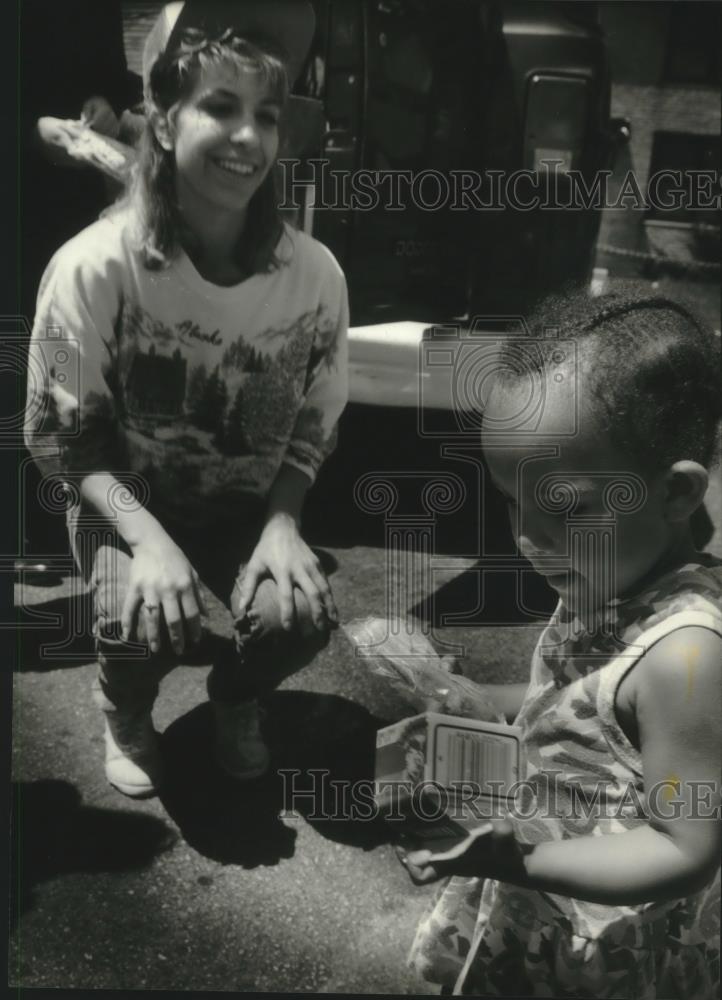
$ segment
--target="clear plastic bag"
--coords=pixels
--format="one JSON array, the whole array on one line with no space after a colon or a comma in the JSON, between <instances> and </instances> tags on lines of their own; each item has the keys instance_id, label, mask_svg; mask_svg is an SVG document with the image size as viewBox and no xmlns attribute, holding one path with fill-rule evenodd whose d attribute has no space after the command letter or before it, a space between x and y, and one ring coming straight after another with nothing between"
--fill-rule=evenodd
<instances>
[{"instance_id":1,"label":"clear plastic bag","mask_svg":"<svg viewBox=\"0 0 722 1000\"><path fill-rule=\"evenodd\" d=\"M417 712L430 711L486 721L506 723L504 716L477 684L467 678L450 672L452 664L449 657L441 658L419 627L414 627L409 631L407 623L398 620L369 617L362 619L354 619L342 627L356 649L368 647L358 652L358 662L367 665L371 674L383 680Z\"/></svg>"}]
</instances>

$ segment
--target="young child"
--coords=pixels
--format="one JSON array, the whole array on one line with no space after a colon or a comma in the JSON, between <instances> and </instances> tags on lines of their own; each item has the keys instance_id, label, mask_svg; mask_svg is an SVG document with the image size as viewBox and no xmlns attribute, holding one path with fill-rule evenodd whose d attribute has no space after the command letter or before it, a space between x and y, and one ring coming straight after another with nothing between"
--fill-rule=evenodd
<instances>
[{"instance_id":1,"label":"young child","mask_svg":"<svg viewBox=\"0 0 722 1000\"><path fill-rule=\"evenodd\" d=\"M42 469L59 474L76 502L68 519L74 554L93 591L100 670L95 694L105 715L106 775L127 796L153 795L163 776L151 714L159 679L182 657L214 663L207 683L216 721L216 752L223 769L239 778L256 776L268 768L268 753L259 729L257 695L322 648L338 616L322 566L298 532L303 498L334 441L336 423L347 401L347 291L341 270L325 247L281 222L273 173L289 87L310 46L315 24L311 5L292 0L232 4L232 22L215 4L172 4L163 10L146 46L146 128L137 176L126 202L62 247L50 262L40 289L29 363L27 441ZM217 609L204 629L201 616L215 597L229 601L234 621Z\"/></svg>"},{"instance_id":2,"label":"young child","mask_svg":"<svg viewBox=\"0 0 722 1000\"><path fill-rule=\"evenodd\" d=\"M534 653L529 686L484 685L523 732L527 775L513 808L455 862L436 862L428 850L401 855L412 878L421 883L452 875L429 918L420 926L412 955L421 974L465 994L508 996L711 1000L719 980L720 749L722 634L722 563L694 550L689 521L705 495L720 415L718 340L683 305L637 288L594 300L578 294L542 308L532 331L538 339L507 345L486 403L482 436L490 474L507 499L518 548L559 593L560 602Z\"/></svg>"}]
</instances>

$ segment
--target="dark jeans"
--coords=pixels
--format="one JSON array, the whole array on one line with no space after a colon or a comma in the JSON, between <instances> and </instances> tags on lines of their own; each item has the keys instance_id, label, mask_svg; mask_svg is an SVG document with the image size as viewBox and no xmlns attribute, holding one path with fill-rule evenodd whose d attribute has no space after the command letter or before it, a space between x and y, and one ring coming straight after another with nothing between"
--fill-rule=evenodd
<instances>
[{"instance_id":1,"label":"dark jeans","mask_svg":"<svg viewBox=\"0 0 722 1000\"><path fill-rule=\"evenodd\" d=\"M155 700L162 677L179 664L213 664L206 683L212 700L235 703L256 697L274 688L280 680L307 665L328 642L328 632L315 629L306 597L295 588L295 627L290 631L282 630L277 588L274 580L265 578L259 585L249 608L241 618L237 617L239 589L245 567L262 529L259 518L239 519L240 528L199 527L195 533L182 529L166 529L188 558L201 580L201 592L209 612L200 642L179 656L172 651L166 634L157 653L150 653L141 614L127 643L121 637L120 618L128 587L132 555L109 521L83 510L74 512L67 518L74 557L93 594L93 627L100 669L93 689L97 704L106 711L149 709Z\"/></svg>"}]
</instances>

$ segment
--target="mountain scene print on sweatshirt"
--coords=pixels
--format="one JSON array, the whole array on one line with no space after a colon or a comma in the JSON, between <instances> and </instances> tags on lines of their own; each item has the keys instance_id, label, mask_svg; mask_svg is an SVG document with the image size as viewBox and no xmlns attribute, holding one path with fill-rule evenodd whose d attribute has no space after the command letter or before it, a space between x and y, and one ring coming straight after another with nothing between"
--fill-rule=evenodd
<instances>
[{"instance_id":1,"label":"mountain scene print on sweatshirt","mask_svg":"<svg viewBox=\"0 0 722 1000\"><path fill-rule=\"evenodd\" d=\"M299 316L291 325L266 329L258 339L268 350L247 342L241 332L227 347L217 330L202 330L196 322L182 321L170 326L153 318L138 305L131 305L121 314L121 398L129 443L144 454L144 469L167 467L168 449L176 447L184 451L184 464L203 466L205 476L209 473L207 462L216 455L214 477L222 476L223 457L247 458L248 487L255 485L254 464L259 463L262 480L265 447L288 439L296 423L303 397L319 363L332 368L335 327L330 317L324 325L322 307ZM301 437L320 450L324 445L324 422L322 410L308 407L303 410ZM209 361L209 347L217 355Z\"/></svg>"}]
</instances>

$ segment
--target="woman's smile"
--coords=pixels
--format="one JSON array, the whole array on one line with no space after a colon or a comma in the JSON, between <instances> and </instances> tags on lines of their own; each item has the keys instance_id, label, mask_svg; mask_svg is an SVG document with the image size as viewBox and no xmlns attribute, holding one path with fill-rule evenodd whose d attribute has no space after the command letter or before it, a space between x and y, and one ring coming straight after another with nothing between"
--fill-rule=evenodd
<instances>
[{"instance_id":1,"label":"woman's smile","mask_svg":"<svg viewBox=\"0 0 722 1000\"><path fill-rule=\"evenodd\" d=\"M212 158L213 163L227 173L237 176L244 177L251 177L257 173L260 168L259 165L235 158L226 157L220 158Z\"/></svg>"},{"instance_id":2,"label":"woman's smile","mask_svg":"<svg viewBox=\"0 0 722 1000\"><path fill-rule=\"evenodd\" d=\"M179 199L186 217L206 218L210 208L221 213L244 213L249 201L264 181L278 154L280 106L258 73L225 66L210 68L198 82L193 92L182 104L175 118L175 139L174 148Z\"/></svg>"}]
</instances>

